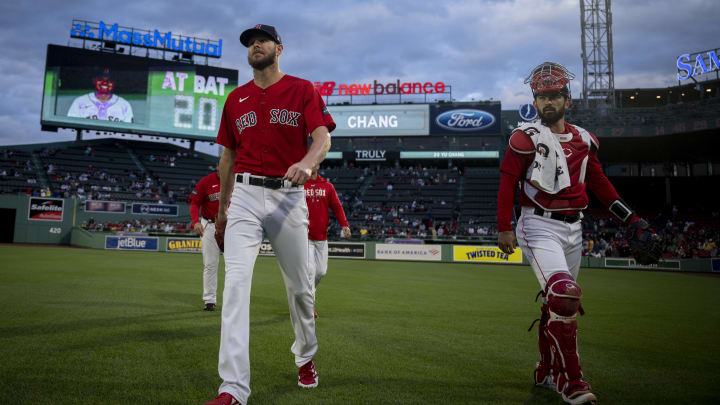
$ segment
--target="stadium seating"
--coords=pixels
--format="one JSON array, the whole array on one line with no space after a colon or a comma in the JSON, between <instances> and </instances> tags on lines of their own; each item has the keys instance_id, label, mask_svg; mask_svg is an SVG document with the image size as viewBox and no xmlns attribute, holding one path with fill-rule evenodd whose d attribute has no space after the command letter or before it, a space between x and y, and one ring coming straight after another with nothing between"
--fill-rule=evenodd
<instances>
[{"instance_id":1,"label":"stadium seating","mask_svg":"<svg viewBox=\"0 0 720 405\"><path fill-rule=\"evenodd\" d=\"M30 153L16 149L3 149L0 155L0 193L17 193L36 192L43 187L42 183L38 181L37 168Z\"/></svg>"}]
</instances>

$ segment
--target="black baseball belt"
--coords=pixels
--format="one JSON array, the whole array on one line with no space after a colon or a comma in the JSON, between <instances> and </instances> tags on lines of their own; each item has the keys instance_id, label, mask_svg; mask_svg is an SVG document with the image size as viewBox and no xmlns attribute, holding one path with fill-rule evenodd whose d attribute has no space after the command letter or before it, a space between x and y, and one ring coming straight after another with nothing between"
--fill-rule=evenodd
<instances>
[{"instance_id":1,"label":"black baseball belt","mask_svg":"<svg viewBox=\"0 0 720 405\"><path fill-rule=\"evenodd\" d=\"M212 219L203 217L203 220L204 218L207 222L211 223L215 223L215 219Z\"/></svg>"},{"instance_id":2,"label":"black baseball belt","mask_svg":"<svg viewBox=\"0 0 720 405\"><path fill-rule=\"evenodd\" d=\"M240 173L236 173L236 182L246 184L263 187L270 189L279 189L285 186L285 180L280 177L266 177L250 175L247 183L243 180L244 176Z\"/></svg>"},{"instance_id":3,"label":"black baseball belt","mask_svg":"<svg viewBox=\"0 0 720 405\"><path fill-rule=\"evenodd\" d=\"M573 223L578 222L581 218L580 212L573 214L565 214L554 212L546 211L539 208L535 208L534 214L539 216L548 217L552 219L568 223Z\"/></svg>"}]
</instances>

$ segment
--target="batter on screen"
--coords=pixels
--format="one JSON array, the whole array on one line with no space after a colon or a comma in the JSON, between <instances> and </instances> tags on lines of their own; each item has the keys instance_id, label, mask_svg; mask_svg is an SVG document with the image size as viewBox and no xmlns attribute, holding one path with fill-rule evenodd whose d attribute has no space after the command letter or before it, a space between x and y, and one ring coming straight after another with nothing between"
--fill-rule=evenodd
<instances>
[{"instance_id":1,"label":"batter on screen","mask_svg":"<svg viewBox=\"0 0 720 405\"><path fill-rule=\"evenodd\" d=\"M539 119L522 125L513 131L501 168L501 180L498 195L498 246L504 253L511 254L518 243L529 262L540 284L542 299L541 316L539 320L539 343L540 359L534 371L535 385L555 389L566 402L573 404L594 403L596 399L582 373L577 348L577 312L583 313L580 301L582 291L576 280L579 272L582 246L581 212L588 206L587 188L619 219L626 224L634 224L641 220L620 197L603 172L597 154L599 144L597 138L582 128L565 122L564 113L572 104L568 83L575 76L558 63L546 62L533 69L525 82L530 84ZM520 189L519 203L522 211L514 235L511 226L514 195L519 182Z\"/></svg>"},{"instance_id":2,"label":"batter on screen","mask_svg":"<svg viewBox=\"0 0 720 405\"><path fill-rule=\"evenodd\" d=\"M191 195L190 213L192 220L192 230L202 237L203 271L203 299L205 304L204 311L214 311L216 305L217 277L220 249L214 237L215 231L215 220L218 210L220 191L220 179L216 171L200 179Z\"/></svg>"},{"instance_id":3,"label":"batter on screen","mask_svg":"<svg viewBox=\"0 0 720 405\"><path fill-rule=\"evenodd\" d=\"M250 393L249 330L250 294L253 269L264 234L271 244L278 260L286 288L291 322L296 338L291 348L298 371L298 385L307 388L318 386L318 379L313 360L318 347L315 330L313 284L308 271L308 212L303 185L311 176L312 168L323 160L330 146L330 133L336 126L320 95L309 81L281 73L278 62L283 50L281 38L273 26L259 24L241 33L240 41L247 49L248 62L253 70L253 80L230 92L223 109L217 143L224 146L218 170L221 182L219 207L216 222L216 237L224 254L226 267L223 299L218 371L222 380L217 397L208 405L246 404ZM313 144L308 148L310 135Z\"/></svg>"}]
</instances>

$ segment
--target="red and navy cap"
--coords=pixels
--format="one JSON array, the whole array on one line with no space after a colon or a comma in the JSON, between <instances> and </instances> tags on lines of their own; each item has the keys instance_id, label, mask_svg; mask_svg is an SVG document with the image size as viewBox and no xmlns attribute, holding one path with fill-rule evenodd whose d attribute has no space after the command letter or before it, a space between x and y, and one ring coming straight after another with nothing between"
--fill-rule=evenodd
<instances>
[{"instance_id":1,"label":"red and navy cap","mask_svg":"<svg viewBox=\"0 0 720 405\"><path fill-rule=\"evenodd\" d=\"M253 35L258 34L263 35L268 37L278 44L282 44L281 38L274 26L267 25L261 24L257 24L252 28L245 30L240 36L240 41L245 47L249 47L249 41Z\"/></svg>"}]
</instances>

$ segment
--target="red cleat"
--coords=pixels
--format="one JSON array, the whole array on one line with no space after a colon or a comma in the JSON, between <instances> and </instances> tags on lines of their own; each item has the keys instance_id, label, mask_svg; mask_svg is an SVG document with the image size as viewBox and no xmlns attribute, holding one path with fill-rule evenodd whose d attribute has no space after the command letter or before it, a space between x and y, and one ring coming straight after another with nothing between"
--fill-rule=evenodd
<instances>
[{"instance_id":1,"label":"red cleat","mask_svg":"<svg viewBox=\"0 0 720 405\"><path fill-rule=\"evenodd\" d=\"M214 399L215 400L206 403L203 405L240 405L239 401L236 400L231 394L224 392L220 394Z\"/></svg>"},{"instance_id":2,"label":"red cleat","mask_svg":"<svg viewBox=\"0 0 720 405\"><path fill-rule=\"evenodd\" d=\"M318 386L318 382L319 380L317 372L316 372L313 360L312 360L307 363L299 368L298 377L298 386L304 388L313 388Z\"/></svg>"}]
</instances>

